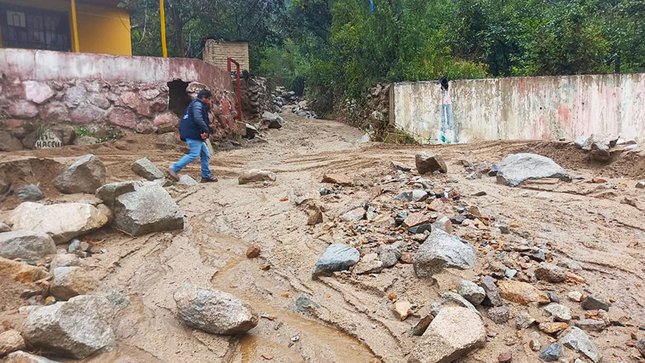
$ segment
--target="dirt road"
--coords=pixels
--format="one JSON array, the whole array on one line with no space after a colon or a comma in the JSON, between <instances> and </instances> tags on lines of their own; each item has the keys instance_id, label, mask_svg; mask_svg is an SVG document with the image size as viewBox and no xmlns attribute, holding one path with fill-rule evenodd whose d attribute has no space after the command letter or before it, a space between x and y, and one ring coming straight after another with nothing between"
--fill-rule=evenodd
<instances>
[{"instance_id":1,"label":"dirt road","mask_svg":"<svg viewBox=\"0 0 645 363\"><path fill-rule=\"evenodd\" d=\"M569 146L542 143L502 142L449 146L407 147L360 143L362 132L337 122L289 118L285 128L265 132L266 142L257 142L242 148L217 153L214 166L221 182L187 189L169 188L186 216L185 231L132 238L108 229L87 237L102 252L85 259L89 269L101 279L101 291L118 290L130 296L131 304L116 321L117 347L87 361L92 362L403 362L417 341L407 333L419 316L401 322L393 317L388 293L413 302L420 312L464 278L476 281L479 274L493 269L495 263L513 264L515 245L525 243L546 249L557 259L569 259L583 269L574 271L586 282L548 285L537 281L536 286L553 292L566 304L567 292L579 289L611 300L610 318L625 326L611 326L601 332L589 332L608 362L636 362L637 350L628 346L632 332L642 339L645 335L637 327L645 325L645 249L645 192L635 189L636 179L645 175L634 168L643 158L630 162L618 161L608 168L585 164L583 155ZM422 149L441 154L448 164L449 174L429 177L436 188L458 190L461 204L477 206L483 215L512 225L513 234L494 241L495 249L479 244L477 268L469 271L449 271L439 274L436 282L415 278L412 265L401 263L378 274L356 276L348 273L311 280L312 265L330 242L340 242L360 246L386 243L390 238L409 240L407 233L389 227L392 211L385 208L396 194L369 195L373 185L397 191L408 184L389 166L392 160L414 167L414 155ZM258 326L243 338L218 337L187 328L176 319L173 292L185 282L227 291L246 301L263 315ZM102 145L0 155L0 162L30 155L59 158L94 153L106 164L111 181L136 179L129 167L133 161L145 156L164 168L180 156L180 150L157 142L154 136L139 135ZM576 177L572 183L532 183L523 189L497 185L494 178L468 180L461 160L491 164L516 151L534 151L555 158ZM488 339L484 348L469 355L463 362L493 362L501 352L512 351L516 362L537 362L537 355L526 344L530 330L517 331L513 320L499 326L486 318ZM383 221L372 224L364 221L353 226L339 222L336 216L367 201L379 204ZM268 185L238 185L236 175L253 167L277 172L278 180ZM322 174L331 172L348 174L356 185L338 189L333 195L320 197ZM325 223L307 227L307 214L295 201L312 197L325 207ZM244 253L252 242L262 247L260 259L247 259ZM458 227L457 234L468 240L472 227ZM591 184L590 178L603 176L609 183ZM584 317L585 311L571 303L573 314ZM538 306L527 307L537 319L542 314ZM197 164L185 170L197 179ZM1 209L10 209L16 201L6 200ZM526 308L512 306L513 316ZM64 198L51 190L51 199ZM579 357L568 350L564 358Z\"/></svg>"}]
</instances>

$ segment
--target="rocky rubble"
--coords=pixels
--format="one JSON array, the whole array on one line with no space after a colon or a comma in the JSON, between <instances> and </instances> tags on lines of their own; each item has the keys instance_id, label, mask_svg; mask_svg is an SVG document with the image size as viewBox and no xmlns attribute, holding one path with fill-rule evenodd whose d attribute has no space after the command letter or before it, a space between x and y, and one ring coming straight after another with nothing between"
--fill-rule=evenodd
<instances>
[{"instance_id":1,"label":"rocky rubble","mask_svg":"<svg viewBox=\"0 0 645 363\"><path fill-rule=\"evenodd\" d=\"M588 153L588 158L594 161L604 163L610 162L616 155L624 152L635 151L639 151L639 145L633 140L625 140L618 136L592 134L588 137L582 136L577 138L575 142L576 147Z\"/></svg>"}]
</instances>

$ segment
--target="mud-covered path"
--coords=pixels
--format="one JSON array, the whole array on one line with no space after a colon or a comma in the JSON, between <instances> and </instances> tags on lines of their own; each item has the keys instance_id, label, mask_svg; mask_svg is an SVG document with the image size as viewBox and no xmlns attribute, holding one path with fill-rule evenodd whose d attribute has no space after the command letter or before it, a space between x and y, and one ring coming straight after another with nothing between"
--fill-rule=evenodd
<instances>
[{"instance_id":1,"label":"mud-covered path","mask_svg":"<svg viewBox=\"0 0 645 363\"><path fill-rule=\"evenodd\" d=\"M572 163L575 156L544 143L504 142L449 146L403 147L361 143L361 131L333 121L292 119L280 130L266 131L266 142L216 154L215 171L221 177L218 184L202 184L192 189L169 188L187 217L185 231L155 234L133 239L113 231L104 231L91 236L104 251L85 260L92 272L101 278L101 290L118 290L130 296L131 304L114 322L119 343L114 349L86 361L104 362L403 362L418 340L407 333L419 316L400 322L392 314L388 294L393 292L417 305L417 311L426 308L444 292L464 278L476 281L479 272L490 268L491 255L479 248L477 268L471 271L447 271L439 275L436 282L416 279L411 264L399 264L376 275L355 276L347 273L312 281L311 270L321 252L332 242L358 244L373 239L382 244L389 236L379 235L367 226L366 232L350 230L336 219L340 214L367 201L392 199L396 194L371 195L372 186L395 189L388 175L396 176L389 163L394 160L414 167L414 154L425 148L442 155L450 167L448 176L437 176L437 187L451 186L460 192L464 203L478 206L481 213L514 226L508 245L522 240L551 251L557 257L577 261L583 269L575 272L587 281L581 285L536 286L557 293L564 302L568 291L581 290L611 298L614 318L625 322L624 327L612 326L601 333L590 334L610 362L632 362L635 350L626 346L631 333L640 334L637 327L645 325L644 251L645 235L645 192L634 189L634 179L608 179L616 188L587 183L590 178L603 175L603 170ZM259 325L244 337L219 337L184 327L175 316L174 291L184 283L227 291L250 303L262 316ZM494 178L468 180L460 160L492 163L515 151L535 151L556 158L576 177L573 183L533 183L524 188L511 188L495 184ZM3 155L0 160L24 156L70 157L93 152L106 163L111 180L135 179L128 166L135 160L145 156L164 168L181 155L179 149L162 147L144 136L137 136L105 145ZM537 355L526 346L527 331L516 331L513 321L499 326L486 319L489 336L484 348L464 358L463 362L493 362L501 352L512 350L515 362L537 361ZM321 175L332 172L345 173L356 183L331 197L320 197ZM277 181L268 185L237 185L237 174L255 167L276 172ZM325 205L325 223L307 227L307 213L295 203L308 197ZM252 242L262 247L261 258L247 259L244 253ZM378 226L388 225L391 211L379 209ZM185 171L198 178L197 164ZM542 314L537 307L528 307L536 318ZM614 168L609 176L617 178L621 173ZM582 309L573 307L575 314L584 316ZM486 196L474 197L476 192L485 192ZM521 310L512 306L513 315Z\"/></svg>"}]
</instances>

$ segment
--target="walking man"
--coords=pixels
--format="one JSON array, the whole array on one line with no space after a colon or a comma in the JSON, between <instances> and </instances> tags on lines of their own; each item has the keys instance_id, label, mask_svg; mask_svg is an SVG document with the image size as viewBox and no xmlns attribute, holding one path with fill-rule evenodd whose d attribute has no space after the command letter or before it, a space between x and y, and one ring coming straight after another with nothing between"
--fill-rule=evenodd
<instances>
[{"instance_id":1,"label":"walking man","mask_svg":"<svg viewBox=\"0 0 645 363\"><path fill-rule=\"evenodd\" d=\"M184 155L179 161L170 166L168 172L173 179L179 180L178 173L187 165L195 160L199 157L201 160L201 167L202 183L213 182L218 182L217 178L211 175L209 163L211 157L208 146L206 143L212 131L210 124L208 113L213 101L213 94L208 90L204 89L198 93L196 99L191 102L187 108L180 122L179 133L181 140L186 142L190 150L188 154Z\"/></svg>"}]
</instances>

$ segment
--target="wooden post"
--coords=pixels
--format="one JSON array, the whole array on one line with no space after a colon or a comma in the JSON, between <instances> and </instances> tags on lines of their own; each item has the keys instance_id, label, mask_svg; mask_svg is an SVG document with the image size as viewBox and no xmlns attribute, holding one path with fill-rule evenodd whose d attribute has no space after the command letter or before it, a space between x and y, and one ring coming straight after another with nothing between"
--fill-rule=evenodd
<instances>
[{"instance_id":1,"label":"wooden post","mask_svg":"<svg viewBox=\"0 0 645 363\"><path fill-rule=\"evenodd\" d=\"M160 22L162 50L162 56L165 58L169 57L168 56L167 48L166 33L165 9L164 3L164 0L160 0Z\"/></svg>"},{"instance_id":2,"label":"wooden post","mask_svg":"<svg viewBox=\"0 0 645 363\"><path fill-rule=\"evenodd\" d=\"M80 52L80 46L78 30L77 12L76 5L76 0L71 0L72 27L73 47L73 51L76 52Z\"/></svg>"}]
</instances>

